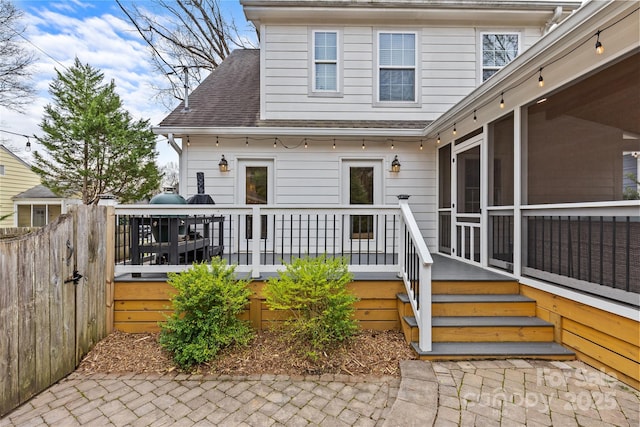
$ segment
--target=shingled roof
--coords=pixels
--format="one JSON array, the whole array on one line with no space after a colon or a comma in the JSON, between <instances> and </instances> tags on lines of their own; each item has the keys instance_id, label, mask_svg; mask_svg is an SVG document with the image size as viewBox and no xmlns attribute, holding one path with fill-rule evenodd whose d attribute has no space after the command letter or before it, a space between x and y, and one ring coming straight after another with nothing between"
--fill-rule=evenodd
<instances>
[{"instance_id":1,"label":"shingled roof","mask_svg":"<svg viewBox=\"0 0 640 427\"><path fill-rule=\"evenodd\" d=\"M33 187L14 196L13 199L34 199L57 198L62 198L51 191L51 190L43 185L40 184Z\"/></svg>"},{"instance_id":2,"label":"shingled roof","mask_svg":"<svg viewBox=\"0 0 640 427\"><path fill-rule=\"evenodd\" d=\"M260 66L259 49L236 49L189 95L189 111L185 112L183 102L160 123L160 127L248 127L255 126L259 118L260 102Z\"/></svg>"},{"instance_id":3,"label":"shingled roof","mask_svg":"<svg viewBox=\"0 0 640 427\"><path fill-rule=\"evenodd\" d=\"M177 127L188 127L217 128L215 127L308 128L361 129L365 128L392 129L421 129L428 125L430 121L345 120L260 120L260 54L258 49L239 49L234 51L189 95L189 111L185 111L183 102L160 123L160 128Z\"/></svg>"}]
</instances>

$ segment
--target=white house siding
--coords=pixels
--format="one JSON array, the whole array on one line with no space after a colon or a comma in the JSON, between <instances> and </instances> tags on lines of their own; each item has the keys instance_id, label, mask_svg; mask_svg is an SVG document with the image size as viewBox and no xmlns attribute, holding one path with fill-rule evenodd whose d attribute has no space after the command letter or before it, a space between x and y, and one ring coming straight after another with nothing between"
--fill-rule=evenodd
<instances>
[{"instance_id":1,"label":"white house siding","mask_svg":"<svg viewBox=\"0 0 640 427\"><path fill-rule=\"evenodd\" d=\"M398 194L410 194L410 205L430 249L435 250L436 232L436 184L435 147L426 145L420 150L420 141L396 142L392 151L389 142L374 142L370 139L366 139L366 150L362 150L362 140L350 141L336 138L337 149L332 149L333 140L328 138L320 142L310 139L308 148L304 149L302 143L297 149L285 149L280 143L277 148L273 148L273 138L260 141L250 139L248 148L242 138L230 140L220 137L218 148L211 137L190 136L190 146L183 151L183 160L190 175L186 177L186 186L181 185L181 193L186 199L197 192L196 172L204 172L206 193L211 195L217 205L242 205L245 201L240 199L238 160L272 160L274 165L274 194L269 196L272 205L341 205L343 184L341 165L342 159L375 160L382 161L382 204L398 206ZM219 172L218 163L223 154L228 161L230 171L225 173ZM390 172L390 164L396 154L402 166L398 174ZM302 142L301 138L280 138L285 145L292 147Z\"/></svg>"},{"instance_id":2,"label":"white house siding","mask_svg":"<svg viewBox=\"0 0 640 427\"><path fill-rule=\"evenodd\" d=\"M434 120L469 93L479 84L480 66L479 39L478 34L482 31L518 31L521 35L521 46L523 51L541 37L541 28L445 27L425 27L409 26L401 27L359 26L341 27L269 25L262 27L263 37L262 103L264 108L261 114L263 119L338 120ZM418 33L419 53L417 75L420 86L418 103L405 107L384 107L374 102L375 66L374 38L377 30L402 31L414 31ZM310 96L310 30L327 28L337 30L341 36L342 60L340 81L341 93L334 96Z\"/></svg>"}]
</instances>

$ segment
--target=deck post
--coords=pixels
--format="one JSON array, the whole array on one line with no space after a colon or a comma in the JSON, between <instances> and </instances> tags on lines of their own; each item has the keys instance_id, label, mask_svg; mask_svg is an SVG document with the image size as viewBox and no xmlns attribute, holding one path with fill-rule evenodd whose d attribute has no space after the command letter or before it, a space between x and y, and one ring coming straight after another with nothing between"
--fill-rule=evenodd
<instances>
[{"instance_id":1,"label":"deck post","mask_svg":"<svg viewBox=\"0 0 640 427\"><path fill-rule=\"evenodd\" d=\"M260 253L261 229L262 231L261 223L260 206L254 206L252 216L252 230L251 253L251 266L252 264L251 277L254 278L260 278Z\"/></svg>"},{"instance_id":2,"label":"deck post","mask_svg":"<svg viewBox=\"0 0 640 427\"><path fill-rule=\"evenodd\" d=\"M432 303L432 297L431 264L423 261L420 267L419 280L420 285L419 292L419 300L420 314L419 319L420 323L419 328L419 346L421 351L426 352L432 351L432 311L431 307Z\"/></svg>"}]
</instances>

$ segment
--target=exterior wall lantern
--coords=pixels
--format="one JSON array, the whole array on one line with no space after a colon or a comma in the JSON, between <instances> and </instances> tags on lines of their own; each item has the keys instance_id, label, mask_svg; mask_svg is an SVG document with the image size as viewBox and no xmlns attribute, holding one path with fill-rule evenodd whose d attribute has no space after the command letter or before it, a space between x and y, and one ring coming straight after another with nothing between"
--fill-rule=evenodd
<instances>
[{"instance_id":1,"label":"exterior wall lantern","mask_svg":"<svg viewBox=\"0 0 640 427\"><path fill-rule=\"evenodd\" d=\"M223 154L222 157L218 165L219 167L220 172L228 172L229 170L228 166L228 162L225 158Z\"/></svg>"},{"instance_id":2,"label":"exterior wall lantern","mask_svg":"<svg viewBox=\"0 0 640 427\"><path fill-rule=\"evenodd\" d=\"M391 163L391 172L397 173L400 171L401 165L398 159L398 157L396 154L392 162Z\"/></svg>"}]
</instances>

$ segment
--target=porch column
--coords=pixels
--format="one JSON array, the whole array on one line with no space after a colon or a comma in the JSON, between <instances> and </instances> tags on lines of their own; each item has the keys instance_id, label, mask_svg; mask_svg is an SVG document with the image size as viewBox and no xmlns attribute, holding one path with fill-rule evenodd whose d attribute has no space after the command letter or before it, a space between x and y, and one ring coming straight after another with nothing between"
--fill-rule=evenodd
<instances>
[{"instance_id":1,"label":"porch column","mask_svg":"<svg viewBox=\"0 0 640 427\"><path fill-rule=\"evenodd\" d=\"M522 151L527 148L523 146L522 135L526 130L526 122L523 127L522 114L523 107L513 109L514 119L513 134L514 140L514 182L513 180L514 189L513 234L513 273L517 278L521 278L522 266L522 256L524 255L522 249L522 218L521 214L522 192L522 177L526 172L526 166L522 164Z\"/></svg>"}]
</instances>

